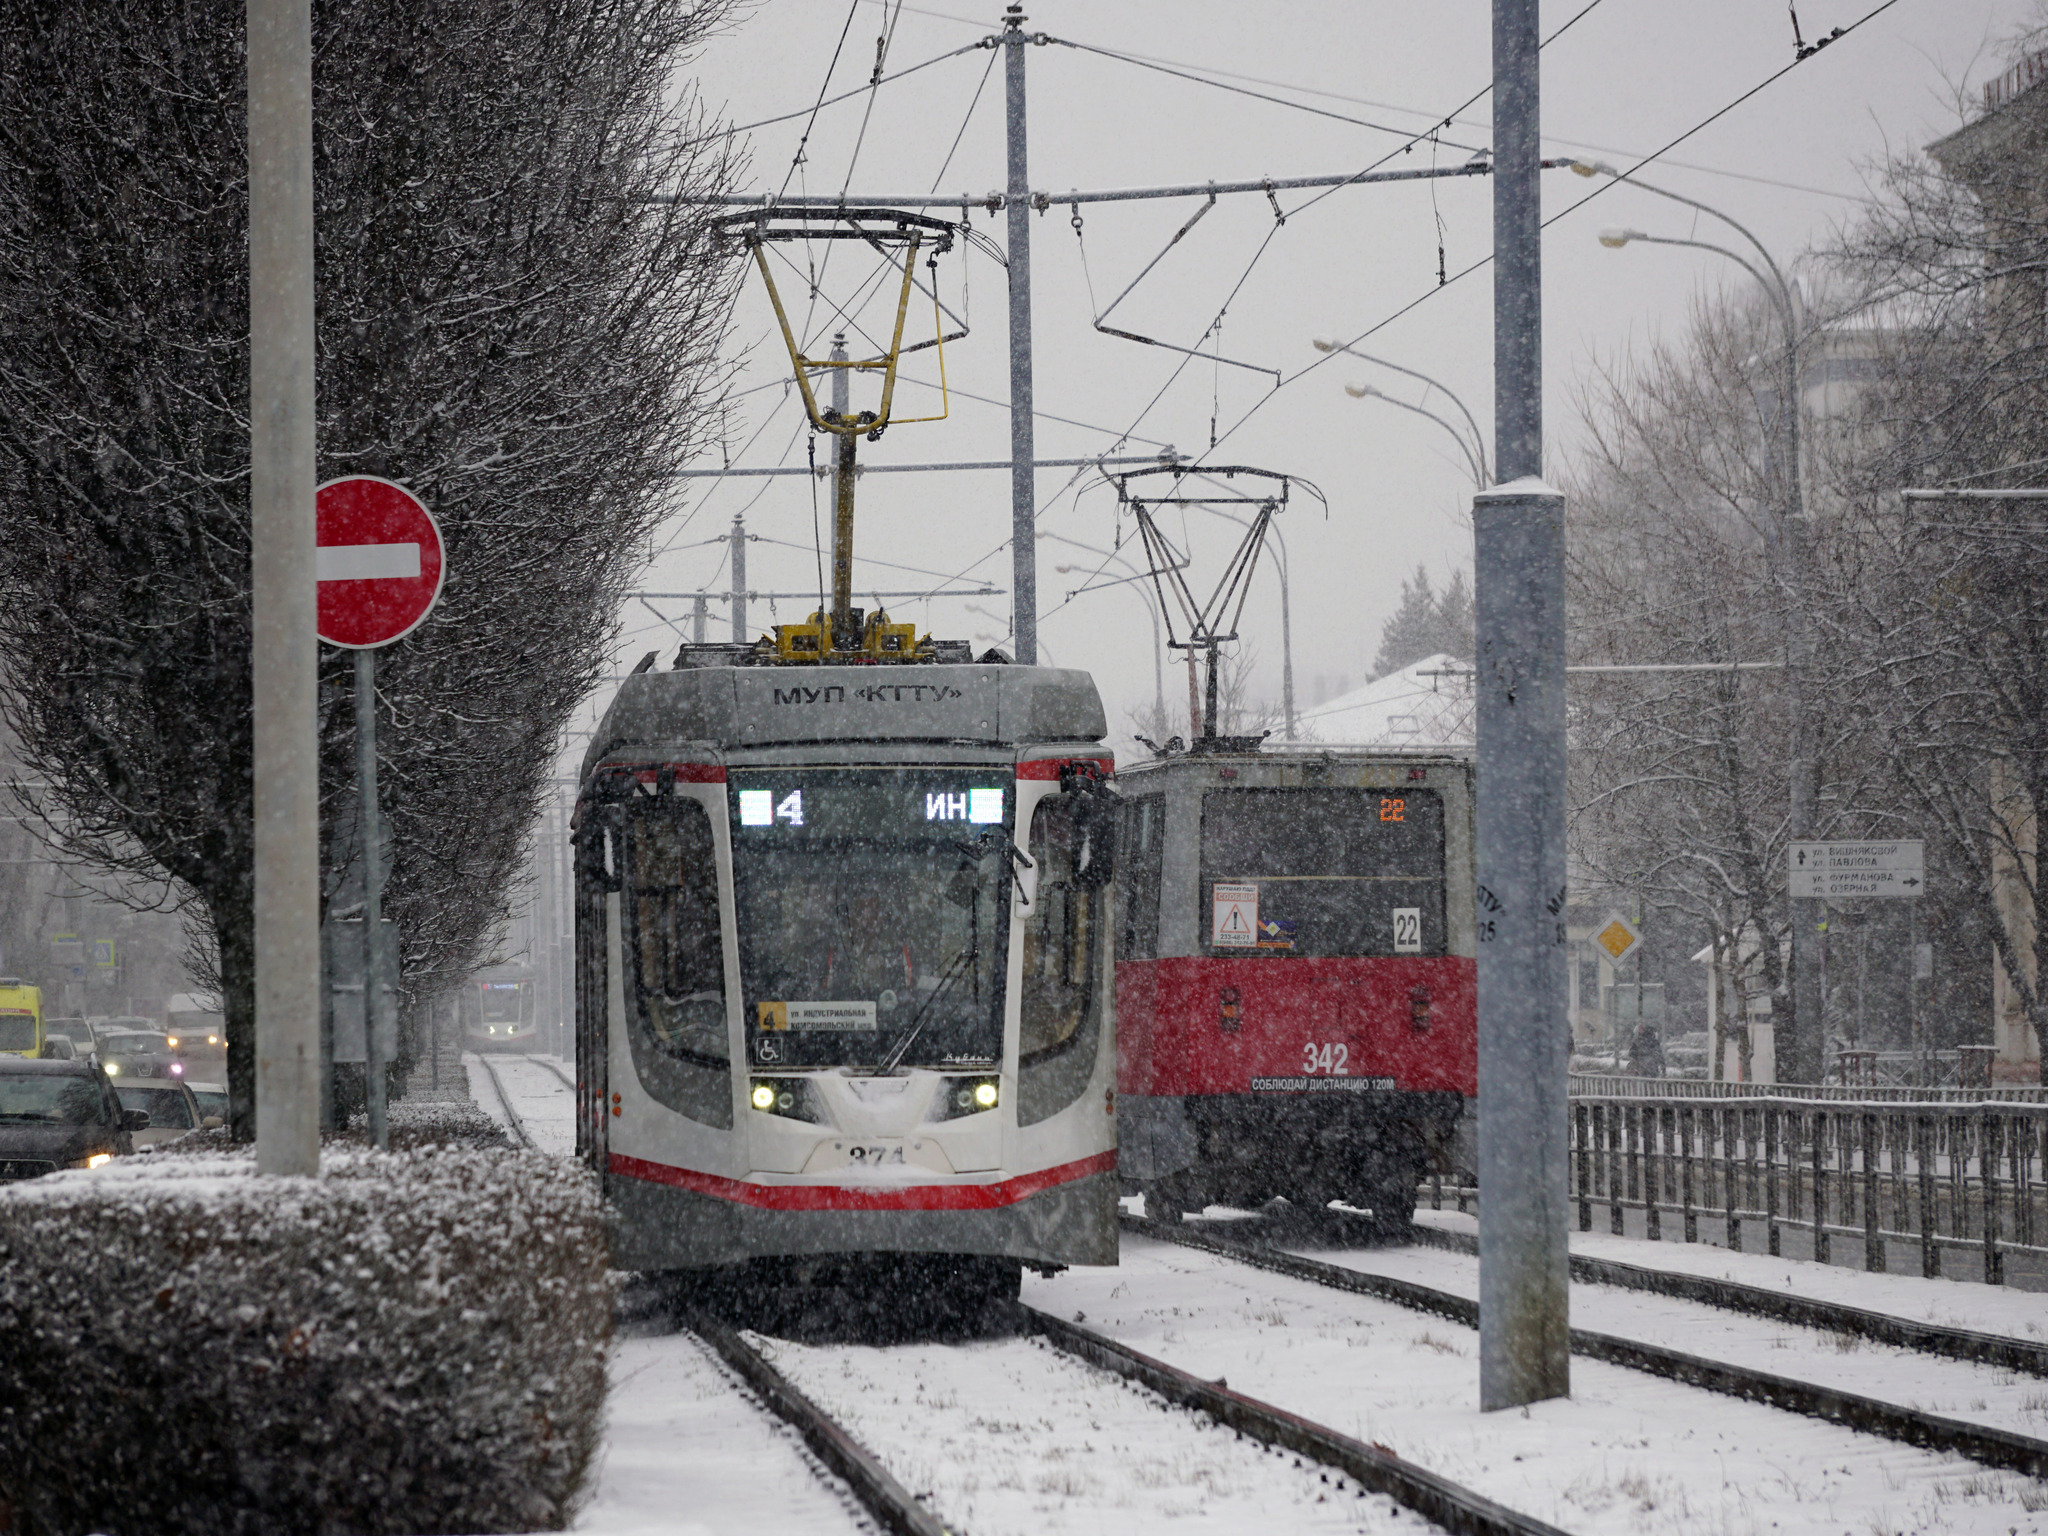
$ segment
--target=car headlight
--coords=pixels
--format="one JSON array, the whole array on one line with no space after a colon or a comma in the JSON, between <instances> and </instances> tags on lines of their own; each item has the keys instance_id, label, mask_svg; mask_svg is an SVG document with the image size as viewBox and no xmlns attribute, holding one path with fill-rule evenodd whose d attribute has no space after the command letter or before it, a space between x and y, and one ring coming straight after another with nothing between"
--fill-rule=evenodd
<instances>
[{"instance_id":1,"label":"car headlight","mask_svg":"<svg viewBox=\"0 0 2048 1536\"><path fill-rule=\"evenodd\" d=\"M180 1044L178 1037L167 1037L166 1043L168 1048L176 1048Z\"/></svg>"},{"instance_id":2,"label":"car headlight","mask_svg":"<svg viewBox=\"0 0 2048 1536\"><path fill-rule=\"evenodd\" d=\"M112 1154L103 1152L90 1155L85 1161L85 1166L89 1169L98 1168L106 1165L112 1161Z\"/></svg>"},{"instance_id":3,"label":"car headlight","mask_svg":"<svg viewBox=\"0 0 2048 1536\"><path fill-rule=\"evenodd\" d=\"M108 1076L118 1076L121 1070L119 1062L106 1062L104 1069Z\"/></svg>"}]
</instances>

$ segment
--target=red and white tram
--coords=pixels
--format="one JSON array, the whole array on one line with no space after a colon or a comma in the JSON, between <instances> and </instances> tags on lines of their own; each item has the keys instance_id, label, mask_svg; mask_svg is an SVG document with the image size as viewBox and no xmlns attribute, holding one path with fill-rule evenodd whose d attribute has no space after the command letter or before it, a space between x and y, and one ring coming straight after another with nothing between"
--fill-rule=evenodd
<instances>
[{"instance_id":1,"label":"red and white tram","mask_svg":"<svg viewBox=\"0 0 2048 1536\"><path fill-rule=\"evenodd\" d=\"M1174 1218L1213 1202L1253 1208L1276 1196L1319 1209L1333 1201L1371 1210L1384 1235L1400 1236L1412 1221L1417 1184L1432 1160L1447 1158L1464 1108L1476 1092L1476 971L1471 760L1458 754L1275 750L1240 741L1209 744L1125 770L1119 781L1123 799L1117 947L1121 1169L1126 1184L1146 1191L1148 1213Z\"/></svg>"},{"instance_id":2,"label":"red and white tram","mask_svg":"<svg viewBox=\"0 0 2048 1536\"><path fill-rule=\"evenodd\" d=\"M704 1270L751 1260L794 1267L808 1255L941 1254L960 1285L1014 1294L1021 1267L1116 1262L1113 998L1107 924L1115 822L1102 704L1086 673L973 662L956 646L921 664L775 666L761 647L687 647L672 671L643 670L623 682L585 758L577 816L576 972L577 1144L619 1215L617 1263L638 1270Z\"/></svg>"}]
</instances>

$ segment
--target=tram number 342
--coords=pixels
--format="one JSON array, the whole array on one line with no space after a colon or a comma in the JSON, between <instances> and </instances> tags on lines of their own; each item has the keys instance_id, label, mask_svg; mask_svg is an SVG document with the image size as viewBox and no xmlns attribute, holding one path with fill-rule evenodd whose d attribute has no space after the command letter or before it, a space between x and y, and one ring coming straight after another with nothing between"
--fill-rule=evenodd
<instances>
[{"instance_id":1,"label":"tram number 342","mask_svg":"<svg viewBox=\"0 0 2048 1536\"><path fill-rule=\"evenodd\" d=\"M1305 1075L1348 1076L1348 1044L1342 1043L1308 1044L1304 1046L1304 1064L1302 1069Z\"/></svg>"}]
</instances>

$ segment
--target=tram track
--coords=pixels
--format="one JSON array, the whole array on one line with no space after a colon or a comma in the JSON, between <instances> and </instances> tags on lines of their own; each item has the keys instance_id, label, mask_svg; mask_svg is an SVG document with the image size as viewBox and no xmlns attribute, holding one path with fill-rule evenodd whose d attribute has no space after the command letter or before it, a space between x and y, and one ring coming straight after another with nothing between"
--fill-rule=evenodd
<instances>
[{"instance_id":1,"label":"tram track","mask_svg":"<svg viewBox=\"0 0 2048 1536\"><path fill-rule=\"evenodd\" d=\"M551 1058L533 1054L525 1054L521 1058L548 1071L573 1093L576 1087L574 1080Z\"/></svg>"},{"instance_id":2,"label":"tram track","mask_svg":"<svg viewBox=\"0 0 2048 1536\"><path fill-rule=\"evenodd\" d=\"M1102 1373L1128 1381L1271 1450L1292 1454L1349 1478L1364 1491L1379 1494L1455 1536L1564 1536L1558 1527L1523 1514L1388 1451L1148 1356L1104 1335L1026 1304L1011 1305L1015 1333L1036 1338ZM870 1450L725 1321L698 1310L686 1310L680 1320L734 1370L770 1410L790 1424L829 1471L842 1478L876 1521L897 1536L959 1536L959 1531L924 1505Z\"/></svg>"},{"instance_id":3,"label":"tram track","mask_svg":"<svg viewBox=\"0 0 2048 1536\"><path fill-rule=\"evenodd\" d=\"M1859 1337L1872 1342L2048 1378L2048 1344L1919 1321L1892 1314L1764 1288L1722 1278L1665 1270L1576 1254L1569 1259L1572 1280L1667 1296L1794 1325ZM1477 1239L1466 1234L1418 1225L1413 1229L1417 1243L1474 1257L1478 1254Z\"/></svg>"},{"instance_id":4,"label":"tram track","mask_svg":"<svg viewBox=\"0 0 2048 1536\"><path fill-rule=\"evenodd\" d=\"M957 1531L926 1508L857 1439L793 1383L727 1323L701 1311L686 1311L681 1318L761 1399L772 1412L790 1424L824 1465L847 1483L857 1500L891 1536L960 1536Z\"/></svg>"},{"instance_id":5,"label":"tram track","mask_svg":"<svg viewBox=\"0 0 2048 1536\"><path fill-rule=\"evenodd\" d=\"M1984 1466L2048 1477L2048 1442L2003 1430L1943 1417L1871 1397L1587 1329L1572 1328L1569 1347L1574 1354L1710 1391L1830 1422L1923 1449L1957 1454ZM1474 1299L1409 1280L1346 1268L1270 1247L1125 1215L1119 1221L1126 1232L1207 1252L1290 1278L1399 1305L1477 1329L1479 1307Z\"/></svg>"},{"instance_id":6,"label":"tram track","mask_svg":"<svg viewBox=\"0 0 2048 1536\"><path fill-rule=\"evenodd\" d=\"M508 1126L520 1146L528 1150L537 1150L537 1144L525 1125L523 1119L513 1106L500 1075L486 1054L476 1053L475 1058L491 1081L492 1087L504 1112Z\"/></svg>"}]
</instances>

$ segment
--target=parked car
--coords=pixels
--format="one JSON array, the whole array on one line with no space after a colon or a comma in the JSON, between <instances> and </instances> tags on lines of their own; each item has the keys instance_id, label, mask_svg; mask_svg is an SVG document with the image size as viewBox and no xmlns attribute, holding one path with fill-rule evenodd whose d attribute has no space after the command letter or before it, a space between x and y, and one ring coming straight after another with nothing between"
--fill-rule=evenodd
<instances>
[{"instance_id":1,"label":"parked car","mask_svg":"<svg viewBox=\"0 0 2048 1536\"><path fill-rule=\"evenodd\" d=\"M133 1151L133 1137L151 1124L147 1112L122 1106L97 1064L89 1060L49 1061L0 1055L0 1181L20 1180L66 1168L96 1167Z\"/></svg>"},{"instance_id":2,"label":"parked car","mask_svg":"<svg viewBox=\"0 0 2048 1536\"><path fill-rule=\"evenodd\" d=\"M160 1031L129 1027L127 1021L111 1021L96 1029L99 1058L110 1078L174 1078L183 1076L185 1067L168 1044L168 1037Z\"/></svg>"},{"instance_id":3,"label":"parked car","mask_svg":"<svg viewBox=\"0 0 2048 1536\"><path fill-rule=\"evenodd\" d=\"M145 1147L176 1139L203 1125L209 1129L221 1123L220 1119L204 1115L195 1097L181 1080L149 1081L123 1079L116 1082L114 1092L121 1106L127 1110L144 1112L148 1117L148 1127L133 1133L134 1146Z\"/></svg>"}]
</instances>

